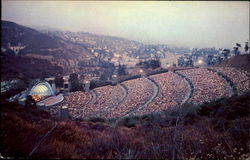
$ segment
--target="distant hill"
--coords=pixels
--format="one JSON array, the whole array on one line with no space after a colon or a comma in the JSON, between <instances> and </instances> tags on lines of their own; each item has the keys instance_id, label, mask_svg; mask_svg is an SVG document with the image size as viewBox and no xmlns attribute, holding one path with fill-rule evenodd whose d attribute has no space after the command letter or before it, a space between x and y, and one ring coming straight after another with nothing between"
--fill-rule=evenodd
<instances>
[{"instance_id":1,"label":"distant hill","mask_svg":"<svg viewBox=\"0 0 250 160\"><path fill-rule=\"evenodd\" d=\"M45 25L41 26L34 25L30 25L27 27L33 28L38 31L40 32L45 31L60 31L60 29L48 26Z\"/></svg>"},{"instance_id":2,"label":"distant hill","mask_svg":"<svg viewBox=\"0 0 250 160\"><path fill-rule=\"evenodd\" d=\"M40 49L51 49L58 48L59 46L58 42L50 37L35 30L12 22L5 21L1 21L2 23L1 34L2 32L2 40L1 44L4 48L8 49L8 44L11 46L17 46L18 44L26 46L23 50L19 51L23 53L32 52L39 52Z\"/></svg>"},{"instance_id":3,"label":"distant hill","mask_svg":"<svg viewBox=\"0 0 250 160\"><path fill-rule=\"evenodd\" d=\"M220 64L214 66L223 67L233 67L239 69L245 70L249 72L250 72L250 54L244 54L246 55L241 55L232 57L227 60L224 61Z\"/></svg>"},{"instance_id":4,"label":"distant hill","mask_svg":"<svg viewBox=\"0 0 250 160\"><path fill-rule=\"evenodd\" d=\"M31 70L24 74L29 78L40 75L42 73L37 73L38 70L42 72L48 73L48 75L52 75L49 73L58 73L58 71L46 71L45 68L50 69L60 67L65 75L77 71L78 67L78 61L83 60L87 56L89 56L89 52L83 47L73 43L67 42L61 39L40 32L34 29L11 22L7 21L1 21L2 23L1 36L2 40L1 45L1 55L5 57L2 62L1 68L3 68L1 74L6 74L4 79L19 78L15 76L20 70L20 68L26 68ZM30 62L29 64L30 59L34 59L35 67L31 67ZM21 48L17 53L15 52L16 48ZM17 64L13 59L20 60ZM38 67L41 69L36 70L34 69ZM29 63L20 63L27 61ZM16 64L12 66L8 64ZM14 57L15 54L18 57ZM10 57L12 59L6 59ZM43 65L44 69L41 68ZM20 72L23 73L24 70ZM4 71L11 71L7 72Z\"/></svg>"}]
</instances>

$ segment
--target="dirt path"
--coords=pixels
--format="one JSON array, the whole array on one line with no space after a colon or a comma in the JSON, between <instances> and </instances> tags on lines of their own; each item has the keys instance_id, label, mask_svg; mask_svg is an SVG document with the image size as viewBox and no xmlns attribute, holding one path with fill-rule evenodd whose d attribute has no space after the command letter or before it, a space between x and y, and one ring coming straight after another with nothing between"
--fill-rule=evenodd
<instances>
[{"instance_id":1,"label":"dirt path","mask_svg":"<svg viewBox=\"0 0 250 160\"><path fill-rule=\"evenodd\" d=\"M97 99L97 95L95 91L93 90L89 91L91 92L91 96L92 98L91 99L88 103L88 105L91 105L95 103Z\"/></svg>"},{"instance_id":2,"label":"dirt path","mask_svg":"<svg viewBox=\"0 0 250 160\"><path fill-rule=\"evenodd\" d=\"M47 137L51 134L58 125L58 124L56 121L54 125L40 140L39 140L33 148L31 152L29 153L28 157L32 156L33 154L39 147L46 138Z\"/></svg>"}]
</instances>

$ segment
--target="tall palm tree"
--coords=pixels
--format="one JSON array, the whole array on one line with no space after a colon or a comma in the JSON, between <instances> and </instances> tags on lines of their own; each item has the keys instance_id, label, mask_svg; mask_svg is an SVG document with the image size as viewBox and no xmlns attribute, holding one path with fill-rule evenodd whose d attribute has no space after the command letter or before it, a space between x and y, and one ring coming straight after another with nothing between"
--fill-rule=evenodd
<instances>
[{"instance_id":1,"label":"tall palm tree","mask_svg":"<svg viewBox=\"0 0 250 160\"><path fill-rule=\"evenodd\" d=\"M237 43L236 44L237 47L241 47L241 44Z\"/></svg>"},{"instance_id":2,"label":"tall palm tree","mask_svg":"<svg viewBox=\"0 0 250 160\"><path fill-rule=\"evenodd\" d=\"M224 55L225 59L227 59L230 52L230 50L228 49L224 49L222 53Z\"/></svg>"},{"instance_id":3,"label":"tall palm tree","mask_svg":"<svg viewBox=\"0 0 250 160\"><path fill-rule=\"evenodd\" d=\"M238 49L242 46L240 45L242 44L236 43L236 47L234 47L234 51L235 55L240 55L240 50Z\"/></svg>"},{"instance_id":4,"label":"tall palm tree","mask_svg":"<svg viewBox=\"0 0 250 160\"><path fill-rule=\"evenodd\" d=\"M245 42L245 47L244 48L246 53L247 53L249 49L248 42Z\"/></svg>"}]
</instances>

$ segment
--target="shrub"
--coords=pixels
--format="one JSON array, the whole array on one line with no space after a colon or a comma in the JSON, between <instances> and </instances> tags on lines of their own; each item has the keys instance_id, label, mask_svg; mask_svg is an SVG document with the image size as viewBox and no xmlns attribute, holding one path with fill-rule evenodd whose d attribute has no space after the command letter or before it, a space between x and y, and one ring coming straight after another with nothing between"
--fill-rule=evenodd
<instances>
[{"instance_id":1,"label":"shrub","mask_svg":"<svg viewBox=\"0 0 250 160\"><path fill-rule=\"evenodd\" d=\"M105 118L97 117L90 117L89 119L88 117L88 121L95 122L93 123L98 122L106 122Z\"/></svg>"},{"instance_id":2,"label":"shrub","mask_svg":"<svg viewBox=\"0 0 250 160\"><path fill-rule=\"evenodd\" d=\"M134 76L130 76L125 78L121 80L119 80L119 83L121 83L128 80L136 79L141 77L141 75L132 75Z\"/></svg>"},{"instance_id":3,"label":"shrub","mask_svg":"<svg viewBox=\"0 0 250 160\"><path fill-rule=\"evenodd\" d=\"M131 127L135 127L136 125L139 121L139 117L137 116L125 116L127 117L123 117L118 120L117 123L118 126L125 126L130 128Z\"/></svg>"},{"instance_id":4,"label":"shrub","mask_svg":"<svg viewBox=\"0 0 250 160\"><path fill-rule=\"evenodd\" d=\"M116 123L117 119L118 118L111 118L107 120L109 121L107 122L112 123Z\"/></svg>"},{"instance_id":5,"label":"shrub","mask_svg":"<svg viewBox=\"0 0 250 160\"><path fill-rule=\"evenodd\" d=\"M91 81L90 84L90 89L92 89L104 86L108 85L112 85L112 82L108 81Z\"/></svg>"},{"instance_id":6,"label":"shrub","mask_svg":"<svg viewBox=\"0 0 250 160\"><path fill-rule=\"evenodd\" d=\"M147 76L149 76L162 73L168 72L168 70L166 69L160 69L162 70L154 71L153 71L147 74Z\"/></svg>"},{"instance_id":7,"label":"shrub","mask_svg":"<svg viewBox=\"0 0 250 160\"><path fill-rule=\"evenodd\" d=\"M160 113L153 112L155 113L150 113L142 116L141 119L142 122L148 121L149 122L158 122L161 117Z\"/></svg>"}]
</instances>

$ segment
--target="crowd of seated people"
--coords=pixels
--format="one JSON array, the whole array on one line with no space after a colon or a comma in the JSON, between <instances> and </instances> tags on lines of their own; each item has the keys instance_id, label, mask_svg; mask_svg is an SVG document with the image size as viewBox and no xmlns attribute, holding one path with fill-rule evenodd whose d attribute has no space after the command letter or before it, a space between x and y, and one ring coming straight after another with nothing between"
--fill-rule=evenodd
<instances>
[{"instance_id":1,"label":"crowd of seated people","mask_svg":"<svg viewBox=\"0 0 250 160\"><path fill-rule=\"evenodd\" d=\"M226 81L226 80L221 77L217 74L215 72L209 71L205 68L199 68L197 69L193 69L178 71L178 72L182 74L191 80L194 86L194 91L193 95L189 101L194 103L197 104L198 104L211 101L219 98L229 96L231 87L229 85Z\"/></svg>"},{"instance_id":2,"label":"crowd of seated people","mask_svg":"<svg viewBox=\"0 0 250 160\"><path fill-rule=\"evenodd\" d=\"M122 103L117 106L114 107L109 110L103 115L102 116L109 118L124 116L128 114L130 112L136 110L142 105L148 101L151 97L153 93L153 87L151 82L150 84L150 81L144 78L139 78L137 79L131 80L123 82L123 83L126 87L128 92L127 96Z\"/></svg>"},{"instance_id":3,"label":"crowd of seated people","mask_svg":"<svg viewBox=\"0 0 250 160\"><path fill-rule=\"evenodd\" d=\"M172 72L168 72L166 73L159 74L151 76L150 76L158 85L159 86L159 90L158 94L153 100L153 101L143 108L135 113L136 114L140 115L152 112L159 112L164 110L170 107L177 106L175 105L180 104L185 97L189 92L189 89L188 84L185 79L184 79L178 75Z\"/></svg>"},{"instance_id":4,"label":"crowd of seated people","mask_svg":"<svg viewBox=\"0 0 250 160\"><path fill-rule=\"evenodd\" d=\"M64 105L68 105L69 108L77 108L82 107L88 103L91 99L91 94L89 92L75 91L77 92L72 92L67 94L67 95L64 96L65 99L63 103L61 104Z\"/></svg>"},{"instance_id":5,"label":"crowd of seated people","mask_svg":"<svg viewBox=\"0 0 250 160\"><path fill-rule=\"evenodd\" d=\"M109 86L100 87L95 89L95 91L97 95L97 99L95 103L93 104L87 105L87 107L82 114L85 116L89 117L90 116L99 116L99 114L105 113L109 108L114 106L117 105L122 100L126 93L124 93L124 92L120 85L112 86L109 85Z\"/></svg>"},{"instance_id":6,"label":"crowd of seated people","mask_svg":"<svg viewBox=\"0 0 250 160\"><path fill-rule=\"evenodd\" d=\"M73 119L91 117L95 116L109 118L119 117L127 115L131 113L138 115L154 112L160 112L170 107L173 107L181 104L185 98L189 95L190 91L189 85L185 79L173 72L164 73L151 76L149 77L154 80L159 87L159 91L157 95L147 106L142 106L153 96L154 88L151 82L145 78L140 78L123 82L122 84L126 87L127 91L126 93L120 85L112 86L105 86L94 89L97 96L95 103L91 104L89 103L92 97L90 92L72 92L64 95L64 102L57 107L51 107L52 113L57 113L59 106L67 105ZM214 72L210 71L205 68L199 68L197 69L192 69L177 71L178 72L190 79L194 86L193 94L189 101L198 104L210 101L219 98L229 96L231 87L225 79ZM235 68L214 67L212 68L227 75L237 87L239 93L242 93L250 89L249 82L250 82L248 72L235 69Z\"/></svg>"},{"instance_id":7,"label":"crowd of seated people","mask_svg":"<svg viewBox=\"0 0 250 160\"><path fill-rule=\"evenodd\" d=\"M91 94L88 92L77 91L75 92L71 92L64 95L64 99L62 103L58 105L51 107L48 108L50 113L53 115L54 115L58 114L59 110L59 108L63 106L67 106L69 109L70 113L74 111L76 111L84 109L86 104L92 99Z\"/></svg>"},{"instance_id":8,"label":"crowd of seated people","mask_svg":"<svg viewBox=\"0 0 250 160\"><path fill-rule=\"evenodd\" d=\"M249 76L250 78L250 73L246 72L248 71L239 70L235 68L229 67L213 67L213 69L224 74L229 78L230 78L235 85L239 94L241 94L248 90L250 90L250 81Z\"/></svg>"}]
</instances>

